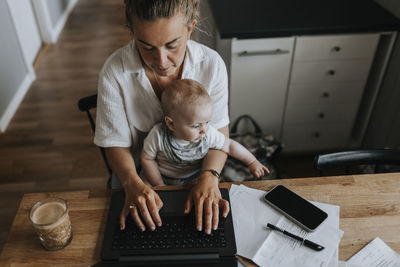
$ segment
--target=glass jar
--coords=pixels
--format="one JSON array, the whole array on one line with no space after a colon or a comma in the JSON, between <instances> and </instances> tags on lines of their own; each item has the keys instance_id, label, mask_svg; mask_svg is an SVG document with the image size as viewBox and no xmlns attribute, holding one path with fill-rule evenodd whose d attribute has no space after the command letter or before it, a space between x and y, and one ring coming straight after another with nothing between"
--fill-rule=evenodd
<instances>
[{"instance_id":1,"label":"glass jar","mask_svg":"<svg viewBox=\"0 0 400 267\"><path fill-rule=\"evenodd\" d=\"M67 204L65 200L60 198L47 198L36 203L31 209L29 215L30 220L36 232L43 247L48 250L56 250L64 248L71 242L73 234L72 233L71 223L68 212L69 212Z\"/></svg>"}]
</instances>

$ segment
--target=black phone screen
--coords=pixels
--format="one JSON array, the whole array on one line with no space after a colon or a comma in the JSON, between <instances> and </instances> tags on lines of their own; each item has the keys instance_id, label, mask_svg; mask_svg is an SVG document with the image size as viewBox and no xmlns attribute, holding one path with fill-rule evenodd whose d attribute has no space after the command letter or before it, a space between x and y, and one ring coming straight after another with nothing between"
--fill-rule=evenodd
<instances>
[{"instance_id":1,"label":"black phone screen","mask_svg":"<svg viewBox=\"0 0 400 267\"><path fill-rule=\"evenodd\" d=\"M288 215L290 219L294 219L296 223L298 223L303 226L308 230L314 231L328 216L328 214L311 203L282 185L278 185L270 191L264 197L267 203L271 204L275 208Z\"/></svg>"}]
</instances>

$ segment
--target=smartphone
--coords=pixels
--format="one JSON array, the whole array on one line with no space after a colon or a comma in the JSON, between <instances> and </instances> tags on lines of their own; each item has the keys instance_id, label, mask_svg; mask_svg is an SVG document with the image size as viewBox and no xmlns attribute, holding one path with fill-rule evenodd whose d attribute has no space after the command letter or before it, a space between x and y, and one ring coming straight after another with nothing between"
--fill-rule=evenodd
<instances>
[{"instance_id":1,"label":"smartphone","mask_svg":"<svg viewBox=\"0 0 400 267\"><path fill-rule=\"evenodd\" d=\"M295 223L303 228L308 231L314 231L321 223L325 221L328 216L328 214L308 201L282 185L277 185L269 191L267 193L264 197L264 200L274 208L283 214Z\"/></svg>"}]
</instances>

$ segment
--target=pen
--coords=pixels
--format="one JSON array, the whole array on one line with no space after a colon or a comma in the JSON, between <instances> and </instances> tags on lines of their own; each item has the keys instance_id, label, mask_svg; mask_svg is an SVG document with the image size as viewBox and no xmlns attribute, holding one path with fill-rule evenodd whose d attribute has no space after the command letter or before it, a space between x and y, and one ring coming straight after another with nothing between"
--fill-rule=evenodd
<instances>
[{"instance_id":1,"label":"pen","mask_svg":"<svg viewBox=\"0 0 400 267\"><path fill-rule=\"evenodd\" d=\"M267 225L270 229L279 231L280 232L299 241L304 245L314 250L319 251L323 250L324 248L324 247L309 240L305 239L304 239L301 237L291 233L276 226L269 223Z\"/></svg>"}]
</instances>

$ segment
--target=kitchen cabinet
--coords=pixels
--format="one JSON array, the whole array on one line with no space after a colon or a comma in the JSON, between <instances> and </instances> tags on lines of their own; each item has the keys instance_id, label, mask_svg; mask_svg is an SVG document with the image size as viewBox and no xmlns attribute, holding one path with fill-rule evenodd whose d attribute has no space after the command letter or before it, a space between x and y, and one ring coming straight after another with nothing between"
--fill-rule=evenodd
<instances>
[{"instance_id":1,"label":"kitchen cabinet","mask_svg":"<svg viewBox=\"0 0 400 267\"><path fill-rule=\"evenodd\" d=\"M281 136L282 142L286 144L288 151L322 150L336 148L344 148L348 146L352 130L375 53L379 38L379 34L359 34L353 35L317 36L297 37L296 46L292 67L292 73L288 90L288 98ZM319 96L311 99L309 95Z\"/></svg>"},{"instance_id":2,"label":"kitchen cabinet","mask_svg":"<svg viewBox=\"0 0 400 267\"><path fill-rule=\"evenodd\" d=\"M265 133L274 134L284 145L283 152L292 152L348 149L362 147L366 133L370 128L371 118L375 111L375 103L381 96L381 86L390 86L383 82L400 25L400 20L375 1L369 0L341 0L326 2L322 6L314 0L283 0L279 1L267 0L252 0L245 4L239 0L210 0L201 2L210 9L202 13L203 17L213 13L210 25L214 25L212 47L218 51L226 63L230 79L230 117L233 122L240 114L250 114L260 123ZM292 48L281 45L282 40L289 40ZM272 54L267 55L262 52L267 50ZM274 55L271 51L280 52Z\"/></svg>"},{"instance_id":3,"label":"kitchen cabinet","mask_svg":"<svg viewBox=\"0 0 400 267\"><path fill-rule=\"evenodd\" d=\"M265 132L278 137L285 146L286 152L343 148L349 146L352 130L359 108L380 37L379 32L369 34L355 34L300 36L281 38L271 38L232 40L230 78L230 117L232 122L241 114L248 114L255 118Z\"/></svg>"},{"instance_id":4,"label":"kitchen cabinet","mask_svg":"<svg viewBox=\"0 0 400 267\"><path fill-rule=\"evenodd\" d=\"M234 40L232 43L232 48L230 90L230 117L232 122L242 114L250 114L256 121L261 122L261 126L264 132L273 134L275 136L279 135L282 122L286 97L286 93L291 65L294 41L294 37L288 38L278 38L254 40Z\"/></svg>"}]
</instances>

